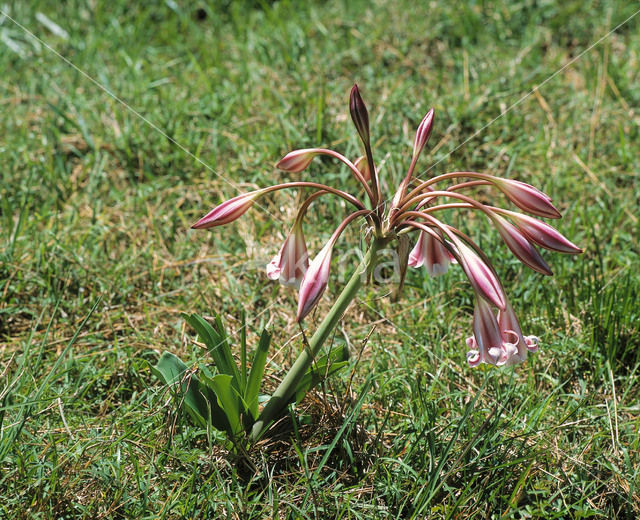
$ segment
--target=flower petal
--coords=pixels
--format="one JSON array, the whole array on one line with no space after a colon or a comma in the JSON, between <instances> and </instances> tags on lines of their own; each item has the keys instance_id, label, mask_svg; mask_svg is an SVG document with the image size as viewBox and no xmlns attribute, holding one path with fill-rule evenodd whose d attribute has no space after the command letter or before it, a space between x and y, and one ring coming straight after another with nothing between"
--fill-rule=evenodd
<instances>
[{"instance_id":1,"label":"flower petal","mask_svg":"<svg viewBox=\"0 0 640 520\"><path fill-rule=\"evenodd\" d=\"M408 265L412 267L417 268L421 267L424 263L425 257L425 248L424 244L425 238L425 231L420 231L418 239L414 247L411 251L409 255Z\"/></svg>"}]
</instances>

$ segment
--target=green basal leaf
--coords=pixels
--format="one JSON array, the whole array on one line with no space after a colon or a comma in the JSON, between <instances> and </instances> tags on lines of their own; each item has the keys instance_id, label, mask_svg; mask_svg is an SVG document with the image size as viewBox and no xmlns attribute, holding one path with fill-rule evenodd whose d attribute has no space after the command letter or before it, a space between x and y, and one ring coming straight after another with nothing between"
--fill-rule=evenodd
<instances>
[{"instance_id":1,"label":"green basal leaf","mask_svg":"<svg viewBox=\"0 0 640 520\"><path fill-rule=\"evenodd\" d=\"M222 321L219 315L215 315L214 320L214 327L220 338L220 343L218 347L222 355L223 355L230 370L225 373L234 377L234 386L239 393L240 391L240 387L239 385L242 379L232 353Z\"/></svg>"},{"instance_id":2,"label":"green basal leaf","mask_svg":"<svg viewBox=\"0 0 640 520\"><path fill-rule=\"evenodd\" d=\"M188 368L178 357L173 354L165 351L156 365L151 367L152 372L166 384L170 386L175 391L177 402L182 404L196 422L201 426L205 426L208 422L210 415L209 405L201 390L201 383L195 375L190 375L186 374Z\"/></svg>"},{"instance_id":3,"label":"green basal leaf","mask_svg":"<svg viewBox=\"0 0 640 520\"><path fill-rule=\"evenodd\" d=\"M219 330L215 330L208 322L197 314L185 315L186 321L195 329L202 342L206 345L210 354L213 358L215 366L220 373L228 375L233 378L233 384L237 391L240 392L240 374L234 360L223 330L220 318L216 316L216 325Z\"/></svg>"},{"instance_id":4,"label":"green basal leaf","mask_svg":"<svg viewBox=\"0 0 640 520\"><path fill-rule=\"evenodd\" d=\"M178 357L166 351L155 366L151 366L152 373L166 384L172 386L175 393L177 403L185 408L189 414L198 425L205 426L209 423L215 428L221 431L230 431L230 425L218 403L215 393L200 381L197 376L193 375L185 377L188 368Z\"/></svg>"},{"instance_id":5,"label":"green basal leaf","mask_svg":"<svg viewBox=\"0 0 640 520\"><path fill-rule=\"evenodd\" d=\"M217 350L215 353L216 346L220 344L221 340L218 333L214 330L208 322L196 314L189 315L183 314L184 319L196 330L199 338L205 345L214 358L214 362L220 371L224 365L224 359L216 356Z\"/></svg>"},{"instance_id":6,"label":"green basal leaf","mask_svg":"<svg viewBox=\"0 0 640 520\"><path fill-rule=\"evenodd\" d=\"M268 353L271 339L271 334L265 329L262 333L258 346L254 355L250 372L248 377L244 395L244 399L248 406L249 411L255 420L258 416L258 397Z\"/></svg>"},{"instance_id":7,"label":"green basal leaf","mask_svg":"<svg viewBox=\"0 0 640 520\"><path fill-rule=\"evenodd\" d=\"M218 374L212 377L202 374L203 382L216 394L218 404L223 411L229 424L230 428L229 432L231 437L237 437L243 430L241 419L242 412L244 407L232 384L232 376L225 374Z\"/></svg>"}]
</instances>

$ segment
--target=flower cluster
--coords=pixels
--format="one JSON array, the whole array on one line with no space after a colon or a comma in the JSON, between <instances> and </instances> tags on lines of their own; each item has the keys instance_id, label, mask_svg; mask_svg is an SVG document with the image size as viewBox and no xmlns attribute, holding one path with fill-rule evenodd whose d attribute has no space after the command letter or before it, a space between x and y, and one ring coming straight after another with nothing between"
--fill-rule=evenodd
<instances>
[{"instance_id":1,"label":"flower cluster","mask_svg":"<svg viewBox=\"0 0 640 520\"><path fill-rule=\"evenodd\" d=\"M356 196L326 185L313 182L292 182L273 186L235 197L215 208L191 227L206 228L227 224L242 216L258 198L270 192L286 188L311 188L316 191L302 203L292 229L278 253L267 266L267 276L284 284L299 286L297 321L303 320L317 304L328 284L332 251L337 240L347 226L356 219L364 218L371 230L372 239L386 244L412 231L419 233L415 246L406 257L407 265L415 268L424 267L430 276L444 275L452 264L459 264L476 294L472 336L468 340L467 362L472 366L484 363L507 365L523 362L528 352L537 350L537 338L523 335L518 321L494 269L486 255L467 234L441 220L440 215L450 210L479 211L485 215L497 230L506 245L523 264L542 274L551 275L551 270L535 246L562 253L577 254L583 252L546 222L531 216L554 219L562 217L548 196L529 184L484 173L462 171L442 174L421 182L413 178L416 164L431 134L434 120L434 109L428 112L418 127L413 145L412 158L406 175L388 205L383 198L371 148L368 111L355 84L350 94L350 114L363 145L365 154L353 162L336 151L320 148L302 149L291 152L278 162L277 167L287 172L298 173L306 169L315 157L322 155L331 157L345 164L359 183L367 199L366 203ZM321 195L329 193L341 197L352 205L355 210L344 219L315 258L310 263L302 229L303 218L311 202ZM473 192L478 186L493 188L526 214L486 204L473 197Z\"/></svg>"}]
</instances>

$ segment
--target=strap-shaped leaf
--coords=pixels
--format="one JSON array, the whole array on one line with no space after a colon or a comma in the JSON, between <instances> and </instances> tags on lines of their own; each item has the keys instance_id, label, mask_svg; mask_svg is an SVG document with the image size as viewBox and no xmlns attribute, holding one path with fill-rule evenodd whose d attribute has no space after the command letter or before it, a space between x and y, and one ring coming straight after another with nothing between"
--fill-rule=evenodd
<instances>
[{"instance_id":1,"label":"strap-shaped leaf","mask_svg":"<svg viewBox=\"0 0 640 520\"><path fill-rule=\"evenodd\" d=\"M219 406L218 399L213 389L209 387L206 383L207 378L213 377L213 374L204 366L200 366L199 371L202 381L200 387L207 400L211 407L212 413L212 424L217 430L224 431L232 435L232 430L224 410Z\"/></svg>"},{"instance_id":2,"label":"strap-shaped leaf","mask_svg":"<svg viewBox=\"0 0 640 520\"><path fill-rule=\"evenodd\" d=\"M213 316L213 328L220 339L218 347L226 359L228 364L233 367L234 373L229 372L229 375L235 377L240 383L241 379L240 372L233 357L229 343L229 338L223 324L219 314Z\"/></svg>"},{"instance_id":3,"label":"strap-shaped leaf","mask_svg":"<svg viewBox=\"0 0 640 520\"><path fill-rule=\"evenodd\" d=\"M210 351L220 343L221 339L218 334L208 322L195 314L187 315L189 314L182 314L183 318L195 329L200 339L206 346L208 351Z\"/></svg>"},{"instance_id":4,"label":"strap-shaped leaf","mask_svg":"<svg viewBox=\"0 0 640 520\"><path fill-rule=\"evenodd\" d=\"M271 339L271 334L265 329L262 333L259 343L253 358L250 372L248 378L244 396L244 400L247 404L249 411L255 420L258 416L258 397L263 375Z\"/></svg>"},{"instance_id":5,"label":"strap-shaped leaf","mask_svg":"<svg viewBox=\"0 0 640 520\"><path fill-rule=\"evenodd\" d=\"M217 397L218 403L223 410L230 427L230 436L235 437L242 431L241 414L243 411L243 406L239 397L232 385L232 376L225 374L218 374L210 378L202 373L204 383L214 392Z\"/></svg>"},{"instance_id":6,"label":"strap-shaped leaf","mask_svg":"<svg viewBox=\"0 0 640 520\"><path fill-rule=\"evenodd\" d=\"M203 341L208 349L212 349L213 347L217 346L220 341L219 335L208 322L196 314L183 314L184 319L196 330L201 341Z\"/></svg>"},{"instance_id":7,"label":"strap-shaped leaf","mask_svg":"<svg viewBox=\"0 0 640 520\"><path fill-rule=\"evenodd\" d=\"M178 402L182 401L185 408L199 426L206 426L210 413L208 403L202 392L201 383L195 375L185 377L186 373L188 367L175 355L165 351L156 365L151 367L152 372L160 379L173 388L176 392Z\"/></svg>"},{"instance_id":8,"label":"strap-shaped leaf","mask_svg":"<svg viewBox=\"0 0 640 520\"><path fill-rule=\"evenodd\" d=\"M205 426L210 420L213 427L221 431L232 431L223 411L218 404L216 394L205 385L193 374L189 379L184 379L187 367L180 359L171 353L165 352L156 365L151 367L152 373L167 384L174 386L177 401L183 405L195 422L201 426ZM175 387L182 381L179 389Z\"/></svg>"},{"instance_id":9,"label":"strap-shaped leaf","mask_svg":"<svg viewBox=\"0 0 640 520\"><path fill-rule=\"evenodd\" d=\"M222 323L219 317L216 317L216 324L219 330L215 330L208 322L198 315L193 314L185 317L187 321L196 331L201 339L206 345L211 356L213 357L216 367L220 373L228 375L233 378L232 383L238 392L239 390L240 374L237 367L224 333L223 328L221 334Z\"/></svg>"}]
</instances>

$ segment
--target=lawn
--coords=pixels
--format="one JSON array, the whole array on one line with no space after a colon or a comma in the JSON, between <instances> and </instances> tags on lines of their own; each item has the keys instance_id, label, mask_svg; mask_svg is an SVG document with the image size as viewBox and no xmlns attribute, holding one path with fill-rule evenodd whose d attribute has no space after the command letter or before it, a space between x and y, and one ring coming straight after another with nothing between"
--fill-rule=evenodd
<instances>
[{"instance_id":1,"label":"lawn","mask_svg":"<svg viewBox=\"0 0 640 520\"><path fill-rule=\"evenodd\" d=\"M475 2L224 0L212 2L47 1L0 3L0 518L168 518L365 518L579 518L632 519L640 516L640 111L640 15L635 2L503 0ZM275 388L303 345L296 320L297 292L269 280L263 270L288 233L300 198L293 192L273 194L235 223L208 231L191 230L189 226L215 205L242 192L303 177L357 192L348 169L331 160L317 160L301 175L276 170L274 164L290 150L322 145L356 158L362 151L348 114L349 91L357 82L370 110L372 139L384 192L399 183L410 160L415 129L429 108L435 108L435 128L419 165L419 177L468 169L525 181L549 193L565 217L553 225L586 251L580 257L543 252L555 275L548 278L523 267L479 216L458 223L490 253L526 333L540 337L541 350L516 367L467 366L465 340L472 332L473 293L459 268L432 280L423 269L409 270L403 293L396 301L387 285L368 285L346 314L331 343L349 346L350 367L315 390L244 456L230 454L215 434L191 423L150 369L163 351L173 352L191 366L211 362L181 313L220 314L230 330L238 336L245 311L250 345L265 326L274 334L267 370L267 391ZM319 250L346 213L338 199L322 198L309 213L305 231L311 255ZM355 264L353 250L363 239L355 227L337 244L342 260L316 313L304 322L305 331L313 331Z\"/></svg>"}]
</instances>

